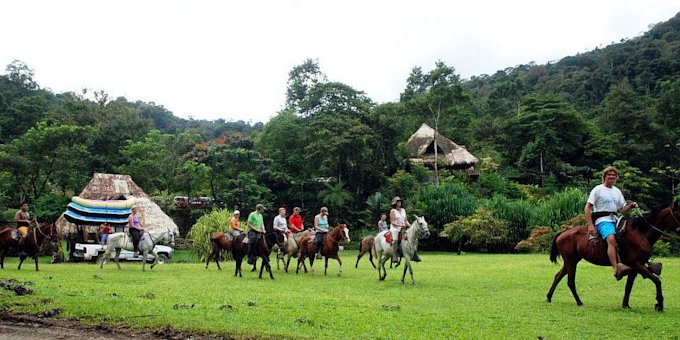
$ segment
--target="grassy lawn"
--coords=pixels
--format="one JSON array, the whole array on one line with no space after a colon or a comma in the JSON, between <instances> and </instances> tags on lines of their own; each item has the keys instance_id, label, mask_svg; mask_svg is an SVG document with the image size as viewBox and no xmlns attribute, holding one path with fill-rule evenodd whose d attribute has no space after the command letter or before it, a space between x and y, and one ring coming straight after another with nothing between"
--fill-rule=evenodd
<instances>
[{"instance_id":1,"label":"grassy lawn","mask_svg":"<svg viewBox=\"0 0 680 340\"><path fill-rule=\"evenodd\" d=\"M535 338L678 338L678 321L680 317L680 259L665 257L663 276L666 312L654 312L654 287L650 281L638 279L633 290L630 310L620 309L625 280L616 283L609 268L580 263L576 282L584 307L577 307L564 281L560 283L551 304L546 303L545 295L558 268L549 262L547 255L497 255L424 253L423 262L414 266L416 286L400 284L401 269L389 270L386 282L377 282L377 273L365 257L355 270L356 252L348 251L342 254L345 264L342 277L336 277L337 262L329 263L329 275L325 276L318 262L315 275L274 272L275 280L257 279L256 273L244 272L244 278L233 278L234 262L224 264L221 272L212 264L207 271L203 264L190 262L190 255L182 252L169 263L142 274L140 263L125 263L120 271L111 263L102 270L91 264L50 264L44 257L40 272L35 272L31 262L21 271L16 270L17 259L8 258L0 277L32 282L33 295L17 296L12 291L0 290L0 303L12 311L35 313L48 309L63 308L63 313L58 317L78 318L86 322L126 324L141 327L171 326L179 329L206 331L244 336L348 338Z\"/></svg>"}]
</instances>

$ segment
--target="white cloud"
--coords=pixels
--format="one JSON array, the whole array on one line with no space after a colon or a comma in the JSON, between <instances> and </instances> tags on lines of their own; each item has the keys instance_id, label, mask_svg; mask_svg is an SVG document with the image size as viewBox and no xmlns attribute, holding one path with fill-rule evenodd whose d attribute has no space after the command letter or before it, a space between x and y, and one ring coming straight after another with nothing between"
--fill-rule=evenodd
<instances>
[{"instance_id":1,"label":"white cloud","mask_svg":"<svg viewBox=\"0 0 680 340\"><path fill-rule=\"evenodd\" d=\"M35 70L38 83L59 92L79 90L84 87L104 90L114 97L124 96L130 100L152 101L165 106L179 116L203 119L236 119L265 121L282 108L288 71L306 58L318 58L322 69L334 81L341 81L365 92L377 102L397 100L412 67L419 64L428 70L439 59L454 67L465 78L532 61L543 63L637 35L647 30L648 25L667 20L678 12L680 1L653 0L649 1L479 1L468 3L445 1L330 1L292 0L236 2L210 1L24 1L0 1L0 30L3 34L0 65L6 65L15 59L22 60Z\"/></svg>"}]
</instances>

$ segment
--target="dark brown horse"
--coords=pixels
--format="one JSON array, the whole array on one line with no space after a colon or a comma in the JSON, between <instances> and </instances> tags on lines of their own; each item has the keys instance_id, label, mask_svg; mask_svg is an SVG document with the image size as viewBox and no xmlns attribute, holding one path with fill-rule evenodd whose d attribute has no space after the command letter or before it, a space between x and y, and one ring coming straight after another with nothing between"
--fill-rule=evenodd
<instances>
[{"instance_id":1,"label":"dark brown horse","mask_svg":"<svg viewBox=\"0 0 680 340\"><path fill-rule=\"evenodd\" d=\"M322 244L321 255L325 257L325 266L324 275L327 275L328 259L333 258L337 260L340 266L337 276L340 276L342 272L342 262L338 254L339 250L339 242L344 241L349 242L350 240L346 224L338 224L338 226L329 232L327 234ZM313 241L313 237L307 237L302 240L298 256L298 263L296 273L298 273L302 263L304 263L305 259L309 257L311 271L314 272L314 268L313 265L317 248Z\"/></svg>"},{"instance_id":2,"label":"dark brown horse","mask_svg":"<svg viewBox=\"0 0 680 340\"><path fill-rule=\"evenodd\" d=\"M630 308L629 299L633 284L638 274L651 280L656 286L656 301L655 310L663 311L663 298L660 278L649 270L646 264L651 256L653 244L660 238L661 234L670 231L680 232L680 205L677 201L672 203L645 216L636 218L627 222L625 233L621 235L618 243L621 262L631 267L633 271L628 274L622 308ZM575 276L577 264L582 259L597 265L610 266L606 251L606 243L597 241L589 241L586 227L575 227L561 232L553 239L550 260L556 264L558 254L563 258L563 265L556 275L547 296L547 301L550 302L557 285L564 276L568 274L568 285L578 305L583 305L576 291Z\"/></svg>"},{"instance_id":3,"label":"dark brown horse","mask_svg":"<svg viewBox=\"0 0 680 340\"><path fill-rule=\"evenodd\" d=\"M206 261L206 270L210 262L213 258L219 270L221 269L219 262L220 255L222 251L226 251L231 252L232 248L232 241L228 239L227 234L228 233L218 232L211 235L211 252Z\"/></svg>"},{"instance_id":4,"label":"dark brown horse","mask_svg":"<svg viewBox=\"0 0 680 340\"><path fill-rule=\"evenodd\" d=\"M257 242L256 253L255 251L256 257L262 258L262 263L260 269L259 278L262 279L263 269L266 268L269 273L271 279L274 279L269 260L269 256L273 246L277 243L277 235L273 232L268 232L261 236ZM233 241L232 248L232 253L236 264L235 269L235 276L243 277L241 267L243 259L248 255L248 244L242 242L248 236L245 234L241 234Z\"/></svg>"},{"instance_id":5,"label":"dark brown horse","mask_svg":"<svg viewBox=\"0 0 680 340\"><path fill-rule=\"evenodd\" d=\"M361 258L368 252L369 256L370 263L373 265L374 269L377 268L373 260L375 251L374 250L374 236L370 235L362 238L360 242L359 254L358 254L356 263L354 268L358 268L358 264Z\"/></svg>"},{"instance_id":6,"label":"dark brown horse","mask_svg":"<svg viewBox=\"0 0 680 340\"><path fill-rule=\"evenodd\" d=\"M27 257L30 256L34 258L36 271L39 271L38 262L38 251L45 238L54 239L58 236L54 222L33 228L29 231L23 244L20 248L17 240L12 239L12 228L6 228L0 231L0 268L4 270L4 259L7 248L13 248L20 252L24 252L20 256L20 261L18 267L19 271L22 264Z\"/></svg>"}]
</instances>

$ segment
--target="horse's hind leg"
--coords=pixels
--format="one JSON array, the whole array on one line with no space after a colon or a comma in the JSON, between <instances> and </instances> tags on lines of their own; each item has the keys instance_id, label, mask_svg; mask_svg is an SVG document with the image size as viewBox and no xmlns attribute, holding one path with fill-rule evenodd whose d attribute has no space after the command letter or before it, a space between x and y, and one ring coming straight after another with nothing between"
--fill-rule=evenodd
<instances>
[{"instance_id":1,"label":"horse's hind leg","mask_svg":"<svg viewBox=\"0 0 680 340\"><path fill-rule=\"evenodd\" d=\"M33 256L35 263L36 272L37 271L39 271L38 264L38 255L37 250L36 252Z\"/></svg>"},{"instance_id":2,"label":"horse's hind leg","mask_svg":"<svg viewBox=\"0 0 680 340\"><path fill-rule=\"evenodd\" d=\"M338 277L341 276L342 272L342 261L339 255L336 255L336 260L338 261L339 265L339 270L337 274Z\"/></svg>"},{"instance_id":3,"label":"horse's hind leg","mask_svg":"<svg viewBox=\"0 0 680 340\"><path fill-rule=\"evenodd\" d=\"M5 249L1 249L3 250L0 250L0 269L4 269L4 263L5 253Z\"/></svg>"},{"instance_id":4,"label":"horse's hind leg","mask_svg":"<svg viewBox=\"0 0 680 340\"><path fill-rule=\"evenodd\" d=\"M20 257L20 261L18 266L18 270L22 269L21 268L22 263L23 263L26 258L26 255L21 255Z\"/></svg>"},{"instance_id":5,"label":"horse's hind leg","mask_svg":"<svg viewBox=\"0 0 680 340\"><path fill-rule=\"evenodd\" d=\"M118 269L120 270L121 269L119 259L120 254L121 250L121 248L116 248L116 253L114 259Z\"/></svg>"},{"instance_id":6,"label":"horse's hind leg","mask_svg":"<svg viewBox=\"0 0 680 340\"><path fill-rule=\"evenodd\" d=\"M376 268L376 266L373 259L373 253L370 249L369 252L369 260L372 265L375 270Z\"/></svg>"},{"instance_id":7,"label":"horse's hind leg","mask_svg":"<svg viewBox=\"0 0 680 340\"><path fill-rule=\"evenodd\" d=\"M567 266L568 284L569 287L575 299L578 306L582 306L583 304L578 295L576 289L575 280L576 268L577 262L572 264L568 263L565 259L565 266Z\"/></svg>"},{"instance_id":8,"label":"horse's hind leg","mask_svg":"<svg viewBox=\"0 0 680 340\"><path fill-rule=\"evenodd\" d=\"M643 278L647 278L651 280L655 284L656 288L656 296L657 304L655 304L655 311L662 312L664 308L664 298L663 298L661 282L660 278L655 275L649 271L647 267L640 263L636 263L633 268L643 276Z\"/></svg>"},{"instance_id":9,"label":"horse's hind leg","mask_svg":"<svg viewBox=\"0 0 680 340\"><path fill-rule=\"evenodd\" d=\"M627 280L625 288L624 298L623 299L622 308L629 309L630 307L629 303L630 293L631 293L634 282L638 274L637 272L632 272L634 273L629 274Z\"/></svg>"},{"instance_id":10,"label":"horse's hind leg","mask_svg":"<svg viewBox=\"0 0 680 340\"><path fill-rule=\"evenodd\" d=\"M327 275L328 259L327 255L325 258L325 266L324 275Z\"/></svg>"},{"instance_id":11,"label":"horse's hind leg","mask_svg":"<svg viewBox=\"0 0 680 340\"><path fill-rule=\"evenodd\" d=\"M557 272L555 276L551 287L547 295L547 302L550 303L555 290L558 284L567 273L566 267L567 266L563 264L562 268Z\"/></svg>"}]
</instances>

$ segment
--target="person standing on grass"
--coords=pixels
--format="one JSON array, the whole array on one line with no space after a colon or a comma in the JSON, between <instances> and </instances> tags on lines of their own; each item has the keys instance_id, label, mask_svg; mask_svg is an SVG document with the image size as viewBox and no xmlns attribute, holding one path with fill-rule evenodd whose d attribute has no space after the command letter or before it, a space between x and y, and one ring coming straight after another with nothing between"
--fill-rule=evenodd
<instances>
[{"instance_id":1,"label":"person standing on grass","mask_svg":"<svg viewBox=\"0 0 680 340\"><path fill-rule=\"evenodd\" d=\"M257 203L256 210L250 213L248 217L247 223L248 231L248 258L247 262L251 265L255 263L255 253L257 242L261 236L265 233L263 218L263 213L265 209L264 205Z\"/></svg>"},{"instance_id":2,"label":"person standing on grass","mask_svg":"<svg viewBox=\"0 0 680 340\"><path fill-rule=\"evenodd\" d=\"M591 191L584 209L587 222L588 233L594 237L598 235L607 242L607 254L613 269L613 273L617 280L620 280L631 268L622 263L618 263L618 249L615 236L617 231L615 231L617 219L616 213L624 213L639 205L635 202L631 202L627 204L620 190L614 186L618 177L618 170L612 166L608 166L602 173L602 184L598 185Z\"/></svg>"}]
</instances>

